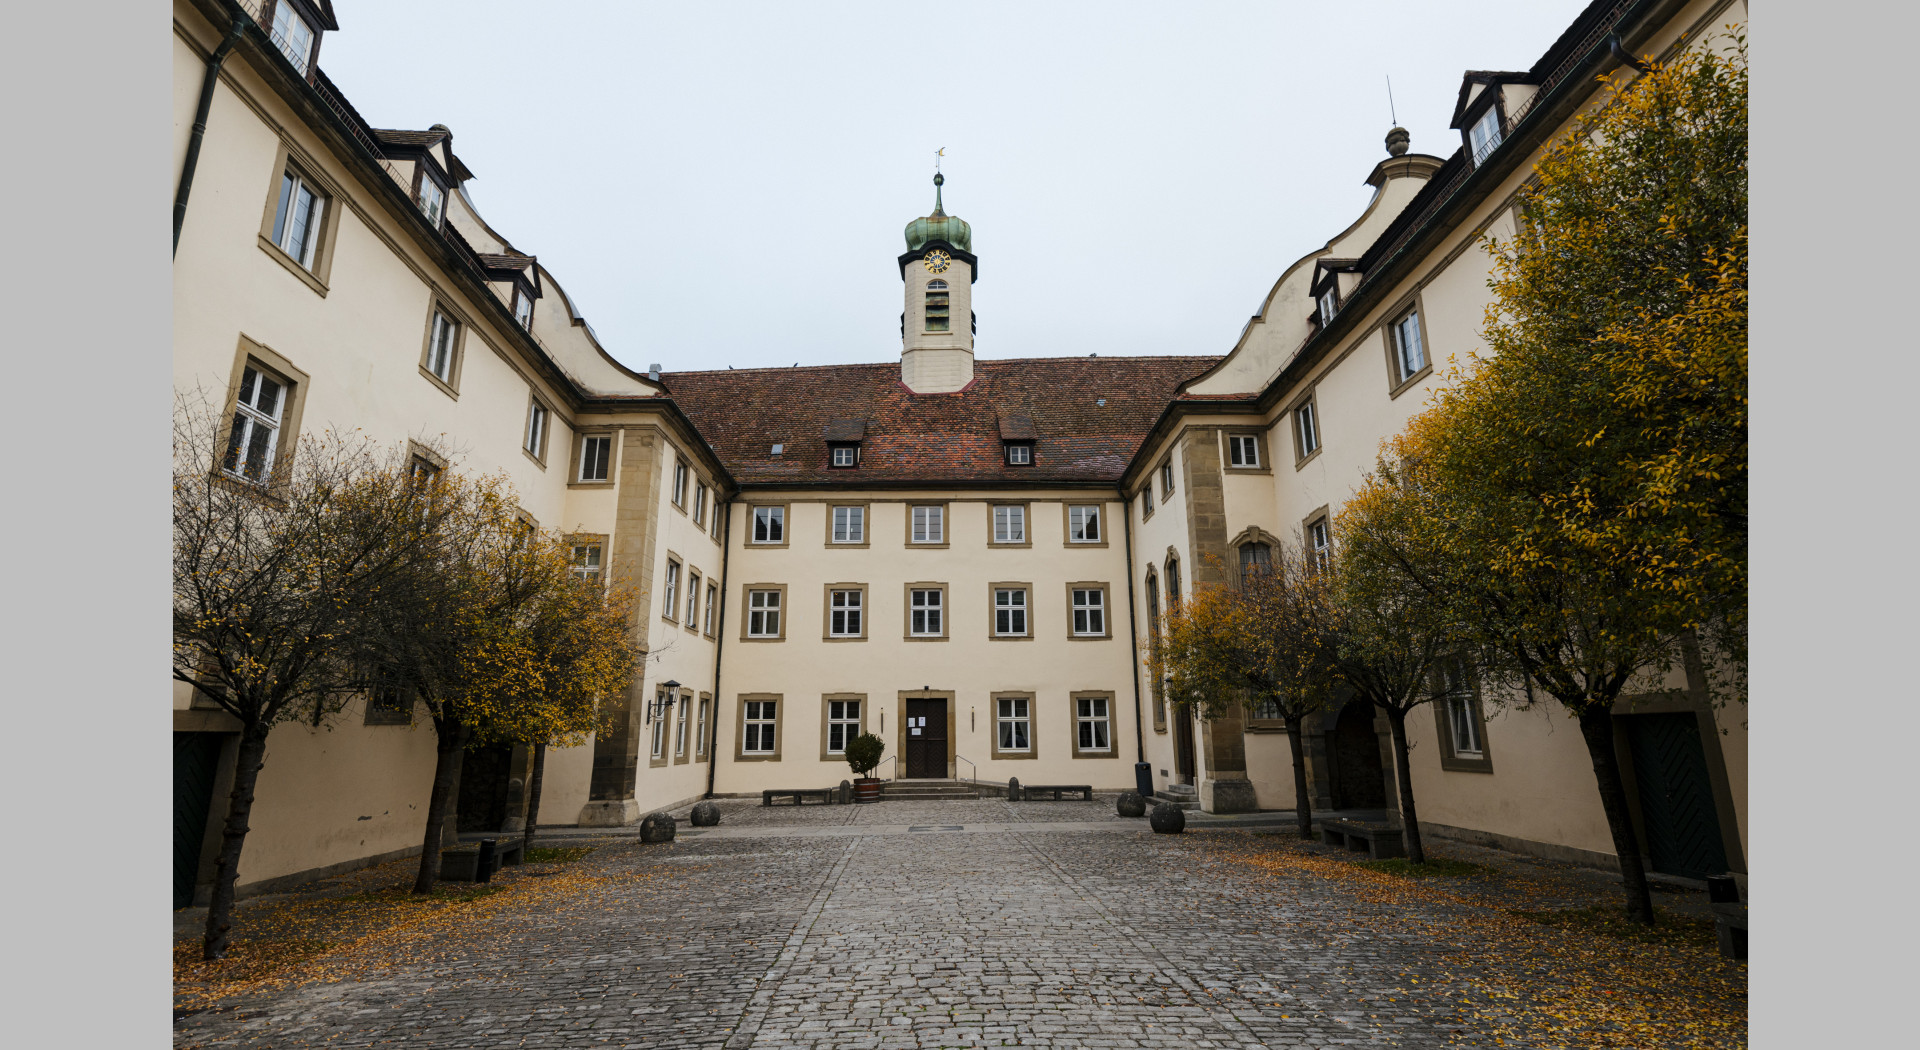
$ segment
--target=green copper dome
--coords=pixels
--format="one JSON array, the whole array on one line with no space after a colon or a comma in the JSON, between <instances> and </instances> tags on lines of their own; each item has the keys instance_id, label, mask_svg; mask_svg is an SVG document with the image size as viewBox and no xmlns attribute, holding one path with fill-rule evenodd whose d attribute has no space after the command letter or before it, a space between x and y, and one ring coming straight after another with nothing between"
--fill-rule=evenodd
<instances>
[{"instance_id":1,"label":"green copper dome","mask_svg":"<svg viewBox=\"0 0 1920 1050\"><path fill-rule=\"evenodd\" d=\"M936 174L933 181L936 187L936 206L931 215L915 219L905 227L905 236L908 252L915 252L932 242L939 241L965 252L971 252L970 227L964 220L946 215L942 207L940 187L944 184L944 175Z\"/></svg>"}]
</instances>

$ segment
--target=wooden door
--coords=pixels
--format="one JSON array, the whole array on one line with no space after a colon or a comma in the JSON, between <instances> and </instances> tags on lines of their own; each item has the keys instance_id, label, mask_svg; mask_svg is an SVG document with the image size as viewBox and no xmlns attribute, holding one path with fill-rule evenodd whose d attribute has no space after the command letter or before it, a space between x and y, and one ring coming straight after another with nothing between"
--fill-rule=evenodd
<instances>
[{"instance_id":1,"label":"wooden door","mask_svg":"<svg viewBox=\"0 0 1920 1050\"><path fill-rule=\"evenodd\" d=\"M1175 735L1175 772L1178 784L1193 784L1196 771L1195 737L1193 723L1193 712L1188 704L1171 704Z\"/></svg>"},{"instance_id":2,"label":"wooden door","mask_svg":"<svg viewBox=\"0 0 1920 1050\"><path fill-rule=\"evenodd\" d=\"M906 705L905 743L903 759L905 765L904 778L944 778L948 776L946 699L907 698Z\"/></svg>"},{"instance_id":3,"label":"wooden door","mask_svg":"<svg viewBox=\"0 0 1920 1050\"><path fill-rule=\"evenodd\" d=\"M1625 720L1642 825L1651 868L1656 871L1693 878L1725 873L1729 867L1714 802L1696 716L1691 713L1628 715Z\"/></svg>"},{"instance_id":4,"label":"wooden door","mask_svg":"<svg viewBox=\"0 0 1920 1050\"><path fill-rule=\"evenodd\" d=\"M174 779L174 882L173 907L180 908L191 905L196 885L222 740L219 733L174 732L173 737Z\"/></svg>"},{"instance_id":5,"label":"wooden door","mask_svg":"<svg viewBox=\"0 0 1920 1050\"><path fill-rule=\"evenodd\" d=\"M1370 701L1354 700L1348 702L1340 711L1330 743L1333 751L1333 801L1335 809L1379 809L1386 807L1386 790L1380 738L1374 726L1375 710Z\"/></svg>"}]
</instances>

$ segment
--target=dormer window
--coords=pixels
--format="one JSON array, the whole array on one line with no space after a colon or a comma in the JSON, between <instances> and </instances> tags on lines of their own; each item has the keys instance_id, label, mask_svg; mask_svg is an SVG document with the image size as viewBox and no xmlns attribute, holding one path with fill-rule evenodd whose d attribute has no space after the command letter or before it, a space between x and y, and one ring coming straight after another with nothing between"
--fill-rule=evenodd
<instances>
[{"instance_id":1,"label":"dormer window","mask_svg":"<svg viewBox=\"0 0 1920 1050\"><path fill-rule=\"evenodd\" d=\"M1468 133L1468 143L1473 162L1478 167L1502 141L1502 133L1500 117L1497 105L1492 105L1470 126ZM1497 90L1497 87L1488 87L1488 91Z\"/></svg>"},{"instance_id":2,"label":"dormer window","mask_svg":"<svg viewBox=\"0 0 1920 1050\"><path fill-rule=\"evenodd\" d=\"M522 328L530 331L533 308L533 300L524 289L516 287L514 291L514 299L513 312L515 320Z\"/></svg>"},{"instance_id":3,"label":"dormer window","mask_svg":"<svg viewBox=\"0 0 1920 1050\"><path fill-rule=\"evenodd\" d=\"M944 332L950 330L949 295L947 282L942 279L936 279L929 282L927 287L925 313L926 332Z\"/></svg>"},{"instance_id":4,"label":"dormer window","mask_svg":"<svg viewBox=\"0 0 1920 1050\"><path fill-rule=\"evenodd\" d=\"M308 72L315 39L313 29L293 8L287 0L280 0L273 14L272 39L274 44L304 77Z\"/></svg>"},{"instance_id":5,"label":"dormer window","mask_svg":"<svg viewBox=\"0 0 1920 1050\"><path fill-rule=\"evenodd\" d=\"M1319 296L1317 307L1319 321L1322 327L1328 326L1338 310L1338 302L1337 289L1330 287Z\"/></svg>"},{"instance_id":6,"label":"dormer window","mask_svg":"<svg viewBox=\"0 0 1920 1050\"><path fill-rule=\"evenodd\" d=\"M444 211L445 199L445 191L432 176L422 168L419 181L418 203L422 213L431 225L438 227Z\"/></svg>"},{"instance_id":7,"label":"dormer window","mask_svg":"<svg viewBox=\"0 0 1920 1050\"><path fill-rule=\"evenodd\" d=\"M830 465L835 468L851 468L856 466L858 461L858 445L850 444L837 444L830 447Z\"/></svg>"},{"instance_id":8,"label":"dormer window","mask_svg":"<svg viewBox=\"0 0 1920 1050\"><path fill-rule=\"evenodd\" d=\"M1011 442L1006 445L1006 463L1010 466L1031 466L1033 462L1033 445L1028 442Z\"/></svg>"}]
</instances>

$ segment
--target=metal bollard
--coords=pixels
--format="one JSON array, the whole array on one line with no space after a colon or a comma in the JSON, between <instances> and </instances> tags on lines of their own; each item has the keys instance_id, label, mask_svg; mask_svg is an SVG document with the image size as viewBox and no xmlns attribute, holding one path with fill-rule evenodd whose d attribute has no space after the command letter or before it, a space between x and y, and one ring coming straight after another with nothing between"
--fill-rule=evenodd
<instances>
[{"instance_id":1,"label":"metal bollard","mask_svg":"<svg viewBox=\"0 0 1920 1050\"><path fill-rule=\"evenodd\" d=\"M474 882L487 883L496 869L497 857L497 839L483 839L480 843L475 866Z\"/></svg>"},{"instance_id":2,"label":"metal bollard","mask_svg":"<svg viewBox=\"0 0 1920 1050\"><path fill-rule=\"evenodd\" d=\"M1136 789L1143 799L1154 799L1155 793L1151 763L1145 762L1135 763Z\"/></svg>"}]
</instances>

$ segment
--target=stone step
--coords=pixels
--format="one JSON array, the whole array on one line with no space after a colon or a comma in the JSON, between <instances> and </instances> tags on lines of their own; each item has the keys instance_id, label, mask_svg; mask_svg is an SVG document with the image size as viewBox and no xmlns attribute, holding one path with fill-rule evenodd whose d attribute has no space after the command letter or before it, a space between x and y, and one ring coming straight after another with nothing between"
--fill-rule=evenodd
<instances>
[{"instance_id":1,"label":"stone step","mask_svg":"<svg viewBox=\"0 0 1920 1050\"><path fill-rule=\"evenodd\" d=\"M1163 789L1155 793L1153 800L1156 804L1168 804L1185 811L1197 810L1201 807L1196 798L1190 794L1181 795L1171 793Z\"/></svg>"},{"instance_id":2,"label":"stone step","mask_svg":"<svg viewBox=\"0 0 1920 1050\"><path fill-rule=\"evenodd\" d=\"M981 798L977 788L949 780L917 780L906 782L890 782L881 786L882 799L913 800L962 799L971 800Z\"/></svg>"}]
</instances>

